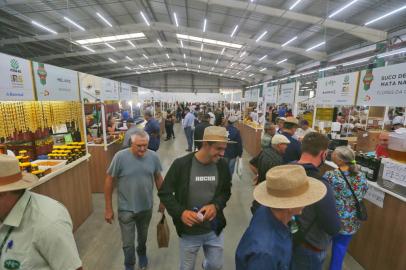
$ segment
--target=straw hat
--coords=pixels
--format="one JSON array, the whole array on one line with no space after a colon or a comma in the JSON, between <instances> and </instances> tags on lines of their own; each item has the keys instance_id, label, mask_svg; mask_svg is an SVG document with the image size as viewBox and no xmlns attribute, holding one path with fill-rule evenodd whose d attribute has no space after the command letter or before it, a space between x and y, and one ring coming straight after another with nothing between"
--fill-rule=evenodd
<instances>
[{"instance_id":1,"label":"straw hat","mask_svg":"<svg viewBox=\"0 0 406 270\"><path fill-rule=\"evenodd\" d=\"M302 207L312 204L322 199L325 195L327 191L326 186L320 181L314 178L307 176L303 167L299 165L283 165L281 166L277 166L269 170L266 174L266 181L263 182L256 187L253 194L256 201L265 206L280 209L284 209Z\"/></svg>"},{"instance_id":2,"label":"straw hat","mask_svg":"<svg viewBox=\"0 0 406 270\"><path fill-rule=\"evenodd\" d=\"M297 125L299 125L299 122L297 118L293 117L287 117L285 121L285 123L289 123Z\"/></svg>"},{"instance_id":3,"label":"straw hat","mask_svg":"<svg viewBox=\"0 0 406 270\"><path fill-rule=\"evenodd\" d=\"M231 141L230 141L228 137L229 133L228 132L224 127L214 126L209 126L204 129L204 133L203 138L202 140L196 140L194 141L201 142L205 142L203 141L210 142L218 142L235 143L237 142Z\"/></svg>"},{"instance_id":4,"label":"straw hat","mask_svg":"<svg viewBox=\"0 0 406 270\"><path fill-rule=\"evenodd\" d=\"M9 156L5 155L0 155L0 192L14 191L17 190L26 189L32 186L39 179L35 175L27 173L21 173L18 160L14 157Z\"/></svg>"},{"instance_id":5,"label":"straw hat","mask_svg":"<svg viewBox=\"0 0 406 270\"><path fill-rule=\"evenodd\" d=\"M290 143L289 139L285 136L281 134L275 134L272 138L272 139L271 143L274 145L283 144L290 144Z\"/></svg>"}]
</instances>

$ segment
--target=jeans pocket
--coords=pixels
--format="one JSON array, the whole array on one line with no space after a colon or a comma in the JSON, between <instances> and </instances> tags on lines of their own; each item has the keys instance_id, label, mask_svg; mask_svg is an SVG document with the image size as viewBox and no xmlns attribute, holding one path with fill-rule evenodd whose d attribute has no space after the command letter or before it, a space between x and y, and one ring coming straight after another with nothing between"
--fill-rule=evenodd
<instances>
[{"instance_id":1,"label":"jeans pocket","mask_svg":"<svg viewBox=\"0 0 406 270\"><path fill-rule=\"evenodd\" d=\"M119 211L118 214L118 218L121 223L126 224L127 224L133 221L133 215L135 215L131 212L127 211Z\"/></svg>"}]
</instances>

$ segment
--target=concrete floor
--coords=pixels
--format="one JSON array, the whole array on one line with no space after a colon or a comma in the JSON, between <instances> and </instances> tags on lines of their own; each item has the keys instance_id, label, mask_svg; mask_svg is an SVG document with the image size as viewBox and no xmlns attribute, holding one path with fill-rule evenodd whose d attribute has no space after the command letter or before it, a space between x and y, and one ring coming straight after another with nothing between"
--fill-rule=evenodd
<instances>
[{"instance_id":1,"label":"concrete floor","mask_svg":"<svg viewBox=\"0 0 406 270\"><path fill-rule=\"evenodd\" d=\"M84 224L76 231L75 236L82 261L84 269L89 270L119 270L124 269L123 264L123 255L121 247L121 241L120 232L117 220L111 225L104 222L104 199L103 194L93 194L94 211ZM252 175L248 169L248 161L251 157L245 152L243 156L245 168L242 181L237 178L233 179L232 196L225 210L228 225L225 229L224 266L223 270L230 270L235 269L234 260L235 250L242 235L249 223L251 216L249 209L252 199L252 192L253 188L251 183ZM178 249L179 241L172 222L169 217L169 221L171 236L169 248L158 249L156 237L156 226L161 216L156 211L152 218L147 246L150 264L149 265L149 270L173 270L178 269L179 260L178 257ZM186 154L185 150L187 147L186 139L178 123L175 127L176 140L162 141L158 152L162 163L164 175L175 158L179 157ZM347 255L345 261L344 270L358 270L363 269L351 256ZM199 270L203 257L201 251L195 268ZM158 199L155 194L154 210L157 210ZM114 194L114 203L116 203L116 194Z\"/></svg>"}]
</instances>

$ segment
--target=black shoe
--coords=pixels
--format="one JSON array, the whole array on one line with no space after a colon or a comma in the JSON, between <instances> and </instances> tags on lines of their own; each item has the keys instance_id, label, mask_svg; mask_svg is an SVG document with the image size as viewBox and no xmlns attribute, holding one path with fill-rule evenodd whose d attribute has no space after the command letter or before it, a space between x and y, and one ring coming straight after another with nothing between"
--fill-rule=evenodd
<instances>
[{"instance_id":1,"label":"black shoe","mask_svg":"<svg viewBox=\"0 0 406 270\"><path fill-rule=\"evenodd\" d=\"M170 138L167 138L163 141L167 141L171 139Z\"/></svg>"}]
</instances>

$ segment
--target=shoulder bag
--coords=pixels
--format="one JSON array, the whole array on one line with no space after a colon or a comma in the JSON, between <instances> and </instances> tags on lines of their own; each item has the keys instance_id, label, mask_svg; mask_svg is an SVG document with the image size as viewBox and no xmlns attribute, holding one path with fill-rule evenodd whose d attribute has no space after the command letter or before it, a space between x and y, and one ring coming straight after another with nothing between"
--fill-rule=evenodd
<instances>
[{"instance_id":1,"label":"shoulder bag","mask_svg":"<svg viewBox=\"0 0 406 270\"><path fill-rule=\"evenodd\" d=\"M352 187L344 173L339 169L340 172L348 186L352 194L355 201L356 208L357 212L356 217L361 221L366 221L368 217L367 212L367 210L364 203L362 201L360 202L357 198Z\"/></svg>"}]
</instances>

